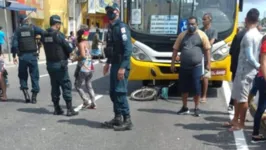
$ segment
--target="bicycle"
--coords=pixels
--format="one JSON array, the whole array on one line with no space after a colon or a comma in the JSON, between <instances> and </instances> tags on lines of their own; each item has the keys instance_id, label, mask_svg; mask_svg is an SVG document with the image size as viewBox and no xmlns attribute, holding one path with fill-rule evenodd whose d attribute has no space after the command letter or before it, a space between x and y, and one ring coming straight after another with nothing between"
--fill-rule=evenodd
<instances>
[{"instance_id":1,"label":"bicycle","mask_svg":"<svg viewBox=\"0 0 266 150\"><path fill-rule=\"evenodd\" d=\"M168 88L172 87L175 83L175 82L170 83L168 86L160 85L156 85L156 83L155 79L153 79L152 85L145 86L132 92L130 96L130 100L141 101L151 101L156 100L156 102L159 98L168 99ZM154 78L156 77L156 74L154 70L152 68L151 70L151 74L153 77Z\"/></svg>"}]
</instances>

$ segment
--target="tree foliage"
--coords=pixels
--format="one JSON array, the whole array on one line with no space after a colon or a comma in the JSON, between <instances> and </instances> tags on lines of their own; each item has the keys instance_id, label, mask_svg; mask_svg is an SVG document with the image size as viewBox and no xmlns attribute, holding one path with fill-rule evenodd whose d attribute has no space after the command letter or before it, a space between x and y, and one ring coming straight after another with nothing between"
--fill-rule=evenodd
<instances>
[{"instance_id":1,"label":"tree foliage","mask_svg":"<svg viewBox=\"0 0 266 150\"><path fill-rule=\"evenodd\" d=\"M266 26L266 18L262 18L264 19L260 20L260 22L262 26Z\"/></svg>"}]
</instances>

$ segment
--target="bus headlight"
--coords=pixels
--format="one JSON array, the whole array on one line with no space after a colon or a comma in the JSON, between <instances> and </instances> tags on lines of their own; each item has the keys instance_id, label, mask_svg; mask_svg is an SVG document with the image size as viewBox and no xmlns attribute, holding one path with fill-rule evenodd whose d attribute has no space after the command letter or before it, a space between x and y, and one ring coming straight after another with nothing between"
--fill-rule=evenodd
<instances>
[{"instance_id":1,"label":"bus headlight","mask_svg":"<svg viewBox=\"0 0 266 150\"><path fill-rule=\"evenodd\" d=\"M224 59L228 56L229 52L229 46L226 44L220 47L216 50L212 52L212 56L211 61L219 61Z\"/></svg>"},{"instance_id":2,"label":"bus headlight","mask_svg":"<svg viewBox=\"0 0 266 150\"><path fill-rule=\"evenodd\" d=\"M134 45L133 44L132 56L136 59L142 61L151 61L151 60L147 54L142 50L138 47Z\"/></svg>"}]
</instances>

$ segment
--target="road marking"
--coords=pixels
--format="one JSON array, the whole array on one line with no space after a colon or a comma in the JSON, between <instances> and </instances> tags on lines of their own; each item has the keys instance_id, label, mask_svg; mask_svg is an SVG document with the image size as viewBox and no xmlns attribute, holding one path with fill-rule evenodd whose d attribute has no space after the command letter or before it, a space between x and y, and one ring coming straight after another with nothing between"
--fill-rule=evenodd
<instances>
[{"instance_id":1,"label":"road marking","mask_svg":"<svg viewBox=\"0 0 266 150\"><path fill-rule=\"evenodd\" d=\"M39 76L40 78L49 76L49 74L44 74ZM68 66L76 65L78 63L76 62L72 63L69 63ZM99 61L96 61L92 64L95 65L99 64Z\"/></svg>"},{"instance_id":2,"label":"road marking","mask_svg":"<svg viewBox=\"0 0 266 150\"><path fill-rule=\"evenodd\" d=\"M43 74L45 75L40 75L40 78L45 77L50 75L48 74Z\"/></svg>"},{"instance_id":3,"label":"road marking","mask_svg":"<svg viewBox=\"0 0 266 150\"><path fill-rule=\"evenodd\" d=\"M76 112L81 110L83 105L84 104L81 104L75 108L74 111L76 111ZM98 95L95 97L95 101L96 101L103 97L103 95Z\"/></svg>"},{"instance_id":4,"label":"road marking","mask_svg":"<svg viewBox=\"0 0 266 150\"><path fill-rule=\"evenodd\" d=\"M245 136L244 135L243 130L238 130L240 131L233 131L236 144L237 150L249 150L248 146L246 142ZM226 103L226 105L229 106L229 104L231 97L231 89L229 84L226 80L225 82L224 80L223 85L222 87L224 92ZM229 116L231 120L233 119L234 115L230 113Z\"/></svg>"}]
</instances>

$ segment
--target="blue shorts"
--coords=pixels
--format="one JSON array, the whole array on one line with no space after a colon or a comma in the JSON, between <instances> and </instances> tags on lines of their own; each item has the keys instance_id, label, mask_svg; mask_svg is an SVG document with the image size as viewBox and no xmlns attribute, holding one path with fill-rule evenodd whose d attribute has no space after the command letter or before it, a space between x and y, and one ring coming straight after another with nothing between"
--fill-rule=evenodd
<instances>
[{"instance_id":1,"label":"blue shorts","mask_svg":"<svg viewBox=\"0 0 266 150\"><path fill-rule=\"evenodd\" d=\"M93 56L97 56L101 55L101 53L100 49L92 49L91 52L92 57Z\"/></svg>"},{"instance_id":2,"label":"blue shorts","mask_svg":"<svg viewBox=\"0 0 266 150\"><path fill-rule=\"evenodd\" d=\"M195 96L201 95L201 78L203 73L202 72L202 67L201 65L190 69L180 68L179 73L179 79L180 89L181 93L190 93L194 95Z\"/></svg>"}]
</instances>

